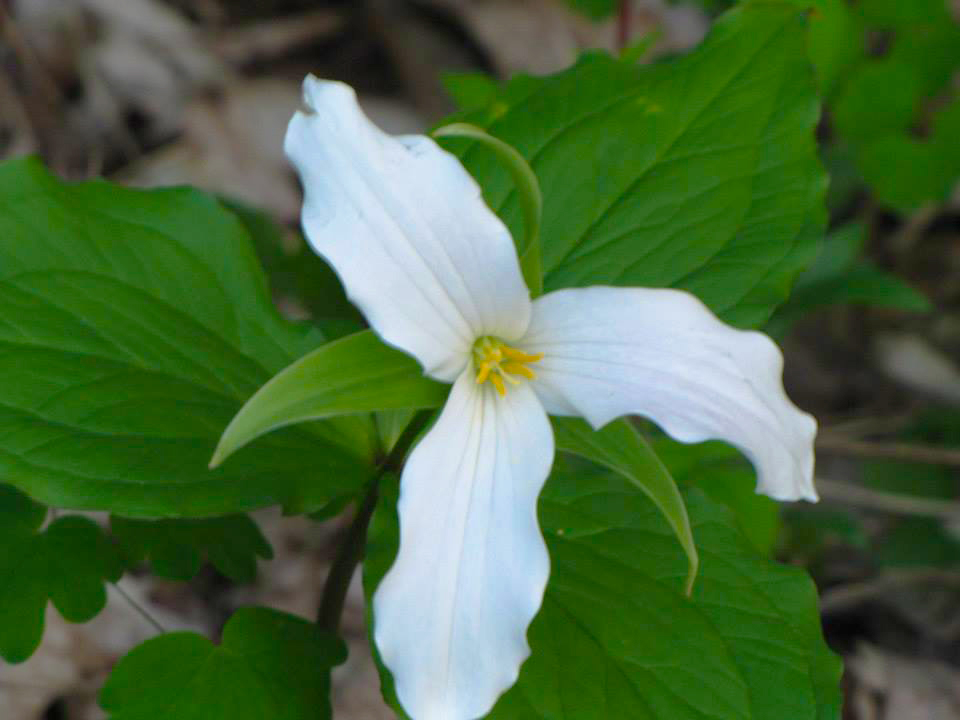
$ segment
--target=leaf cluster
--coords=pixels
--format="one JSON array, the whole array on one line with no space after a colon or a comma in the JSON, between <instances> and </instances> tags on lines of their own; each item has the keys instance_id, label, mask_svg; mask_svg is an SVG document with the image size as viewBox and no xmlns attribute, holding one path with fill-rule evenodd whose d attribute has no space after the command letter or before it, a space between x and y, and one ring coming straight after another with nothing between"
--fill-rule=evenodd
<instances>
[{"instance_id":1,"label":"leaf cluster","mask_svg":"<svg viewBox=\"0 0 960 720\"><path fill-rule=\"evenodd\" d=\"M278 504L291 513L330 514L360 499L379 477L381 496L365 545L364 584L371 594L396 553L396 443L416 410L439 407L447 390L422 376L415 362L357 327L358 318L325 268L276 251L278 232L257 213L189 189L138 191L102 183L64 184L31 158L0 165L0 303L0 443L0 492L0 655L22 661L36 648L48 599L70 620L87 620L104 606L104 582L147 560L161 576L187 580L206 556L224 575L246 582L271 550L246 512ZM696 294L725 320L745 328L765 324L816 252L827 221L823 204L826 182L813 135L820 111L808 55L806 14L790 2L748 2L721 17L702 46L684 57L644 67L596 53L566 71L546 78L518 77L503 87L474 78L453 82L465 108L459 117L515 148L535 172L542 190L542 264L544 289L602 284L684 288ZM530 631L532 656L490 717L813 718L839 718L839 663L823 643L810 579L768 560L777 521L775 508L750 492L751 474L725 450L681 453L621 421L596 434L581 423L561 420L554 426L561 453L542 497L540 516L554 565L544 607ZM219 645L195 634L165 634L137 648L119 663L102 694L102 705L113 719L329 717L329 670L344 659L342 643L314 623L265 609L245 609L228 621ZM525 207L510 173L484 145L462 137L443 140L478 180L492 207L521 239ZM263 268L315 311L316 323L293 323L279 315L271 303ZM47 510L37 502L60 508L111 512L111 537L85 517L63 517L44 527Z\"/></svg>"}]
</instances>

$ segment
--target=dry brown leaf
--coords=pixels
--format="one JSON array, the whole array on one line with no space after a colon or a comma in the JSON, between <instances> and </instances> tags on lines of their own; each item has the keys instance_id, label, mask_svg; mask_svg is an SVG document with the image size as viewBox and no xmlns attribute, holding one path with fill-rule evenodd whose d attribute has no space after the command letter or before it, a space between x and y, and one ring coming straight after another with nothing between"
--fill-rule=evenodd
<instances>
[{"instance_id":1,"label":"dry brown leaf","mask_svg":"<svg viewBox=\"0 0 960 720\"><path fill-rule=\"evenodd\" d=\"M556 72L570 65L582 49L594 48L617 52L617 32L614 19L594 22L573 12L560 0L430 0L431 4L445 9L457 15L488 53L500 74L506 76L519 72L542 74ZM672 6L662 0L646 0L633 3L630 27L632 40L636 40L658 29L662 34L656 45L656 52L679 51L696 45L707 31L708 23L705 15L692 6Z\"/></svg>"},{"instance_id":2,"label":"dry brown leaf","mask_svg":"<svg viewBox=\"0 0 960 720\"><path fill-rule=\"evenodd\" d=\"M124 170L116 179L135 186L148 187L172 185L185 183L239 199L255 207L267 210L285 222L294 223L299 213L301 196L282 147L287 125L293 113L300 105L300 83L292 81L265 79L230 84L218 97L201 99L193 103L185 113L182 136L175 142L142 158ZM362 98L361 102L374 122L392 134L422 131L424 122L403 104L379 98Z\"/></svg>"},{"instance_id":3,"label":"dry brown leaf","mask_svg":"<svg viewBox=\"0 0 960 720\"><path fill-rule=\"evenodd\" d=\"M851 703L859 720L956 720L960 715L960 671L941 662L903 657L865 643L859 646L856 653L847 659L847 667L853 683Z\"/></svg>"}]
</instances>

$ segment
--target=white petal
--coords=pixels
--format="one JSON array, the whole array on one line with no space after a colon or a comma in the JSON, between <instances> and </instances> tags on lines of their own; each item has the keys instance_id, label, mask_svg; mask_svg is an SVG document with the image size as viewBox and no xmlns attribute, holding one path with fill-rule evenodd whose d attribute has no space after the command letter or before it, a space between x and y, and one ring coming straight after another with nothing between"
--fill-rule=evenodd
<instances>
[{"instance_id":1,"label":"white petal","mask_svg":"<svg viewBox=\"0 0 960 720\"><path fill-rule=\"evenodd\" d=\"M697 298L685 292L666 289L594 287L556 291L536 300L528 334L519 344L527 352L544 352L544 359L534 367L538 377L533 386L550 414L582 415L597 429L616 417L635 413L652 419L674 438L687 444L716 438L734 445L751 459L758 473L758 491L777 499L818 499L813 484L815 419L800 410L787 398L782 385L783 358L777 346L762 333L734 329L718 320Z\"/></svg>"},{"instance_id":2,"label":"white petal","mask_svg":"<svg viewBox=\"0 0 960 720\"><path fill-rule=\"evenodd\" d=\"M354 91L345 84L307 77L303 90L308 111L296 113L288 128L284 149L299 172L306 193L302 217L304 230L313 248L333 265L352 300L383 340L415 356L431 376L451 383L465 367L473 341L481 335L495 335L509 341L520 337L529 323L530 301L508 229L483 202L479 187L456 159L425 136L390 137L373 125L358 106Z\"/></svg>"},{"instance_id":3,"label":"white petal","mask_svg":"<svg viewBox=\"0 0 960 720\"><path fill-rule=\"evenodd\" d=\"M549 571L549 560L537 521L537 498L547 476L554 456L553 434L544 410L528 384L510 388L501 399L488 384L479 387L468 370L457 381L437 423L412 453L402 475L399 508L401 535L398 558L374 595L375 638L382 658L394 675L398 697L414 720L471 720L486 714L499 696L516 681L520 666L529 654L525 631L540 606Z\"/></svg>"}]
</instances>

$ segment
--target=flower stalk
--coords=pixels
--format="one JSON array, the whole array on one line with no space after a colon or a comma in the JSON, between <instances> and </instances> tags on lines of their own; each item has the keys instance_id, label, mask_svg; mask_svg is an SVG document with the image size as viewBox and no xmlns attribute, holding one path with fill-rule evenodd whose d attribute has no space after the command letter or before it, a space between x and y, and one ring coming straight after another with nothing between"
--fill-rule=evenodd
<instances>
[{"instance_id":1,"label":"flower stalk","mask_svg":"<svg viewBox=\"0 0 960 720\"><path fill-rule=\"evenodd\" d=\"M412 445L431 419L434 411L426 410L415 415L396 442L392 450L379 465L377 474L371 481L342 542L324 584L318 614L317 624L323 629L333 633L338 633L347 594L354 572L363 558L367 531L378 500L380 483L387 474L399 476L406 456Z\"/></svg>"}]
</instances>

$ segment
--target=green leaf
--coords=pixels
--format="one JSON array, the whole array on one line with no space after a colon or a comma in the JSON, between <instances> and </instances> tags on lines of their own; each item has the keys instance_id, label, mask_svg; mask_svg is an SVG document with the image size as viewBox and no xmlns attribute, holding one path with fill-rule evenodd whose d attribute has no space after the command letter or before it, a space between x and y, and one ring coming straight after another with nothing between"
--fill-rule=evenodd
<instances>
[{"instance_id":1,"label":"green leaf","mask_svg":"<svg viewBox=\"0 0 960 720\"><path fill-rule=\"evenodd\" d=\"M310 248L302 235L288 235L265 213L230 199L221 199L243 224L253 243L259 260L269 280L273 293L307 311L313 324L319 328L327 339L334 339L362 330L365 326L362 315L349 301L339 280L332 268Z\"/></svg>"},{"instance_id":2,"label":"green leaf","mask_svg":"<svg viewBox=\"0 0 960 720\"><path fill-rule=\"evenodd\" d=\"M893 133L907 131L917 111L921 92L920 80L914 67L885 58L861 66L847 84L844 94L838 99L833 108L835 125L841 134L861 142Z\"/></svg>"},{"instance_id":3,"label":"green leaf","mask_svg":"<svg viewBox=\"0 0 960 720\"><path fill-rule=\"evenodd\" d=\"M297 361L275 376L247 402L225 430L210 465L215 467L252 440L277 428L296 423L339 415L367 413L377 410L416 409L437 407L444 402L450 388L424 376L418 363L407 355L382 343L372 331L364 331L325 345Z\"/></svg>"},{"instance_id":4,"label":"green leaf","mask_svg":"<svg viewBox=\"0 0 960 720\"><path fill-rule=\"evenodd\" d=\"M545 290L594 284L685 288L695 293L726 320L742 326L760 325L786 296L792 278L812 258L826 221L823 200L827 180L817 158L813 132L820 114L806 48L805 12L788 4L751 2L723 15L701 47L679 59L640 68L596 53L587 55L572 69L549 78L516 78L487 109L458 118L480 125L525 155L539 179L545 201L542 228ZM521 227L522 213L508 173L485 154L459 143L454 148L484 189L486 199L516 233Z\"/></svg>"},{"instance_id":5,"label":"green leaf","mask_svg":"<svg viewBox=\"0 0 960 720\"><path fill-rule=\"evenodd\" d=\"M681 486L696 486L714 501L723 504L732 511L743 534L763 557L771 557L777 542L780 528L780 504L756 492L757 479L755 470L739 451L721 442L709 442L691 446L662 437L653 444L654 451Z\"/></svg>"},{"instance_id":6,"label":"green leaf","mask_svg":"<svg viewBox=\"0 0 960 720\"><path fill-rule=\"evenodd\" d=\"M128 517L169 517L225 515L282 502L291 510L316 508L363 485L371 472L375 433L370 418L344 418L279 433L242 453L214 473L206 465L222 431L243 403L276 372L322 342L319 332L284 321L273 307L242 224L211 197L186 188L144 192L98 182L70 185L53 178L34 158L0 164L0 303L6 310L0 322L0 476L43 502L59 507L106 510Z\"/></svg>"},{"instance_id":7,"label":"green leaf","mask_svg":"<svg viewBox=\"0 0 960 720\"><path fill-rule=\"evenodd\" d=\"M830 98L845 78L863 57L865 50L865 40L862 26L847 0L821 0L810 16L810 37L809 48L811 60L816 68L822 94Z\"/></svg>"},{"instance_id":8,"label":"green leaf","mask_svg":"<svg viewBox=\"0 0 960 720\"><path fill-rule=\"evenodd\" d=\"M191 633L170 633L150 640L133 650L114 669L100 695L100 704L112 720L296 720L331 718L329 669L345 660L346 652L341 641L308 621L262 607L238 610L225 627L221 644L216 646L202 636Z\"/></svg>"},{"instance_id":9,"label":"green leaf","mask_svg":"<svg viewBox=\"0 0 960 720\"><path fill-rule=\"evenodd\" d=\"M550 553L552 569L542 609L527 632L533 654L522 667L518 683L498 703L489 717L513 720L545 720L549 718L595 718L758 720L840 720L840 663L823 642L814 586L802 571L763 560L738 530L736 521L723 508L692 489L685 498L701 555L700 575L691 599L681 591L685 562L672 529L645 493L621 476L559 469L549 480L540 501L540 520ZM388 485L371 527L364 581L369 595L393 560L397 542L396 487ZM382 668L385 696L395 704L388 672Z\"/></svg>"},{"instance_id":10,"label":"green leaf","mask_svg":"<svg viewBox=\"0 0 960 720\"><path fill-rule=\"evenodd\" d=\"M256 578L257 558L269 559L273 557L272 549L254 521L247 515L235 515L202 520L162 520L154 521L134 520L113 516L111 520L111 531L121 547L129 566L135 566L149 559L155 575L171 579L185 581L195 576L201 565L201 559L205 556L220 573L238 582L251 582Z\"/></svg>"},{"instance_id":11,"label":"green leaf","mask_svg":"<svg viewBox=\"0 0 960 720\"><path fill-rule=\"evenodd\" d=\"M485 73L476 72L468 73L444 73L441 78L444 87L459 109L465 112L482 110L495 100L499 91L499 87L494 79Z\"/></svg>"},{"instance_id":12,"label":"green leaf","mask_svg":"<svg viewBox=\"0 0 960 720\"><path fill-rule=\"evenodd\" d=\"M941 521L915 517L901 519L891 530L879 538L872 549L872 554L878 565L897 568L926 567L957 568L960 564L960 538L946 529Z\"/></svg>"},{"instance_id":13,"label":"green leaf","mask_svg":"<svg viewBox=\"0 0 960 720\"><path fill-rule=\"evenodd\" d=\"M801 317L818 308L847 304L883 307L914 312L926 312L932 308L926 297L893 274L879 269L870 260L859 259L865 240L865 227L858 223L852 223L830 233L825 240L815 261L797 280L793 293L787 303L779 308L767 327L768 332L775 335L785 334L787 328Z\"/></svg>"},{"instance_id":14,"label":"green leaf","mask_svg":"<svg viewBox=\"0 0 960 720\"><path fill-rule=\"evenodd\" d=\"M586 422L573 418L552 418L557 448L583 457L620 474L645 493L662 512L687 556L688 572L684 585L685 593L690 594L696 577L699 560L685 505L673 477L645 440L626 419L613 422L596 432Z\"/></svg>"},{"instance_id":15,"label":"green leaf","mask_svg":"<svg viewBox=\"0 0 960 720\"><path fill-rule=\"evenodd\" d=\"M42 638L46 605L49 599L67 621L84 622L91 619L103 609L107 599L104 581L116 582L122 573L122 564L116 550L96 524L85 518L73 516L60 517L40 532L48 510L8 485L0 485L0 657L11 663L24 661L36 650Z\"/></svg>"},{"instance_id":16,"label":"green leaf","mask_svg":"<svg viewBox=\"0 0 960 720\"><path fill-rule=\"evenodd\" d=\"M960 160L953 155L946 143L955 143L955 135L948 141L918 140L905 134L891 134L876 139L860 147L857 156L861 171L879 200L885 205L904 213L909 213L927 204L942 201L960 178Z\"/></svg>"},{"instance_id":17,"label":"green leaf","mask_svg":"<svg viewBox=\"0 0 960 720\"><path fill-rule=\"evenodd\" d=\"M838 92L831 110L835 127L841 137L854 148L859 170L881 203L907 214L925 205L944 201L960 177L960 151L956 142L956 130L960 128L960 101L950 83L960 66L960 27L951 16L944 0L921 0L905 3L894 0L865 0L846 12L858 15L846 32L856 42L847 42L845 47L858 46L861 57ZM863 39L867 31L881 33L889 45L881 58L866 55Z\"/></svg>"},{"instance_id":18,"label":"green leaf","mask_svg":"<svg viewBox=\"0 0 960 720\"><path fill-rule=\"evenodd\" d=\"M618 0L567 0L567 3L575 10L595 20L600 20L613 14L617 10Z\"/></svg>"}]
</instances>

